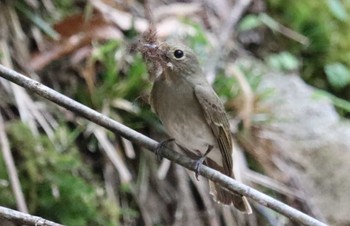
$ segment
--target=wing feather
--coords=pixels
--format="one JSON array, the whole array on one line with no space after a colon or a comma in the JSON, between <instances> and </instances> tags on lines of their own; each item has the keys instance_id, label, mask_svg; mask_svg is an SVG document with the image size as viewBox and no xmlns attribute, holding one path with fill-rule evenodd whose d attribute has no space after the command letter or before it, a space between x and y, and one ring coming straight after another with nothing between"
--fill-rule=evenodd
<instances>
[{"instance_id":1,"label":"wing feather","mask_svg":"<svg viewBox=\"0 0 350 226\"><path fill-rule=\"evenodd\" d=\"M226 113L223 105L220 99L216 94L214 90L209 86L197 85L194 89L195 95L203 111L206 120L209 126L217 141L222 155L223 161L223 167L226 175L232 176L233 161L232 160L232 140L230 132L230 128Z\"/></svg>"}]
</instances>

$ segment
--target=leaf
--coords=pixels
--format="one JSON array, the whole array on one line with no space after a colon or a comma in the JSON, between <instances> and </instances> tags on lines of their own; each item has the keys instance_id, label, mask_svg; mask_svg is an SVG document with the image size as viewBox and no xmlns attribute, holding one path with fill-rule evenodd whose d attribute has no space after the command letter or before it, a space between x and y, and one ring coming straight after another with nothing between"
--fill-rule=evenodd
<instances>
[{"instance_id":1,"label":"leaf","mask_svg":"<svg viewBox=\"0 0 350 226\"><path fill-rule=\"evenodd\" d=\"M333 15L338 19L341 21L345 21L348 17L348 15L343 4L343 3L338 0L328 0L327 2L330 10Z\"/></svg>"},{"instance_id":2,"label":"leaf","mask_svg":"<svg viewBox=\"0 0 350 226\"><path fill-rule=\"evenodd\" d=\"M46 34L55 40L59 40L60 36L59 33L56 32L46 20L42 18L37 14L36 14L28 9L25 5L19 2L16 2L15 6L21 13L30 20L40 29Z\"/></svg>"},{"instance_id":3,"label":"leaf","mask_svg":"<svg viewBox=\"0 0 350 226\"><path fill-rule=\"evenodd\" d=\"M316 89L313 95L316 98L325 98L332 102L332 104L338 108L342 109L347 112L350 112L350 102L341 98L337 97L334 95L326 91L318 89L317 91Z\"/></svg>"},{"instance_id":4,"label":"leaf","mask_svg":"<svg viewBox=\"0 0 350 226\"><path fill-rule=\"evenodd\" d=\"M348 67L341 63L334 63L325 66L325 72L327 76L327 78L329 82L332 87L337 89L341 89L350 84L350 71Z\"/></svg>"},{"instance_id":5,"label":"leaf","mask_svg":"<svg viewBox=\"0 0 350 226\"><path fill-rule=\"evenodd\" d=\"M288 52L280 52L282 53L274 54L270 55L267 60L268 64L275 69L280 70L284 70L289 71L298 69L299 64L298 60L295 56Z\"/></svg>"},{"instance_id":6,"label":"leaf","mask_svg":"<svg viewBox=\"0 0 350 226\"><path fill-rule=\"evenodd\" d=\"M257 15L246 15L239 24L238 28L240 31L244 31L253 29L260 26L262 24L261 21Z\"/></svg>"}]
</instances>

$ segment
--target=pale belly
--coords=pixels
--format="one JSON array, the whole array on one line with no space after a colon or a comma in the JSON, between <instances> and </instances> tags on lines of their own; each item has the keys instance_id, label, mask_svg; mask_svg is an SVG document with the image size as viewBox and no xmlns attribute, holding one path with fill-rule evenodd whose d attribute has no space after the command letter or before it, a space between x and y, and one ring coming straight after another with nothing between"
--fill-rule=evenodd
<instances>
[{"instance_id":1,"label":"pale belly","mask_svg":"<svg viewBox=\"0 0 350 226\"><path fill-rule=\"evenodd\" d=\"M165 120L163 123L169 135L176 140L177 143L198 155L204 155L210 146L213 146L213 148L207 157L215 161L217 164L222 165L221 153L218 147L217 142L209 128L201 117L198 117L198 115L190 114L194 112L189 111L189 112L184 111L180 112L174 111L171 114L171 121Z\"/></svg>"},{"instance_id":2,"label":"pale belly","mask_svg":"<svg viewBox=\"0 0 350 226\"><path fill-rule=\"evenodd\" d=\"M207 157L215 161L218 165L222 165L222 156L215 138L206 122L201 108L191 89L182 89L181 96L175 86L171 87L157 87L155 88L167 90L165 91L162 96L157 96L156 110L161 121L170 137L175 139L178 144L193 152L198 155L198 154L202 155L207 151L209 146L213 146L212 150Z\"/></svg>"}]
</instances>

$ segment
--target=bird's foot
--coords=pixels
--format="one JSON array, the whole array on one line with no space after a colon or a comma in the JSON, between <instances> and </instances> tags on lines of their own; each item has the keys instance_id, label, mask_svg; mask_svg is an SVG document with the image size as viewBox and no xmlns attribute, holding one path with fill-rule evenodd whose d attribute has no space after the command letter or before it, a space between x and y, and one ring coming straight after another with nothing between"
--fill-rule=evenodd
<instances>
[{"instance_id":1,"label":"bird's foot","mask_svg":"<svg viewBox=\"0 0 350 226\"><path fill-rule=\"evenodd\" d=\"M161 152L162 149L167 147L168 144L175 141L175 139L171 138L160 142L159 143L159 144L155 151L155 155L157 156L157 160L161 160L162 159Z\"/></svg>"},{"instance_id":2,"label":"bird's foot","mask_svg":"<svg viewBox=\"0 0 350 226\"><path fill-rule=\"evenodd\" d=\"M207 150L204 155L203 155L195 161L195 176L197 180L198 182L199 180L199 172L200 168L202 165L207 156L211 151L213 148L212 144L211 146L210 144L207 149Z\"/></svg>"}]
</instances>

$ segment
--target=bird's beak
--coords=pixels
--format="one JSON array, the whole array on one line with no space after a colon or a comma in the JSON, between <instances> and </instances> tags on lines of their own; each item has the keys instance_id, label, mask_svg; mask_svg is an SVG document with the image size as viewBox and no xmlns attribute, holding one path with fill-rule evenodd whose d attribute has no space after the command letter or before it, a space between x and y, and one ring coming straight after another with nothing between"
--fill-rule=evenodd
<instances>
[{"instance_id":1,"label":"bird's beak","mask_svg":"<svg viewBox=\"0 0 350 226\"><path fill-rule=\"evenodd\" d=\"M145 43L144 42L143 47L145 50L146 55L151 58L156 58L160 56L162 51L160 50L159 45L158 45L154 43Z\"/></svg>"},{"instance_id":2,"label":"bird's beak","mask_svg":"<svg viewBox=\"0 0 350 226\"><path fill-rule=\"evenodd\" d=\"M158 49L158 45L154 44L150 44L146 43L142 45L145 47L151 49Z\"/></svg>"},{"instance_id":3,"label":"bird's beak","mask_svg":"<svg viewBox=\"0 0 350 226\"><path fill-rule=\"evenodd\" d=\"M146 50L147 55L151 58L155 58L162 61L166 60L166 52L163 47L164 47L161 42L160 44L156 43L145 43L144 42L143 47L148 50Z\"/></svg>"},{"instance_id":4,"label":"bird's beak","mask_svg":"<svg viewBox=\"0 0 350 226\"><path fill-rule=\"evenodd\" d=\"M168 59L166 55L166 50L162 44L162 43L158 45L153 43L152 44L146 43L145 43L142 45L150 51L148 51L148 56L150 57L158 60L158 62L161 62L164 69L164 66L172 70L173 69L173 65L172 63L168 61ZM166 48L166 45L165 47Z\"/></svg>"}]
</instances>

